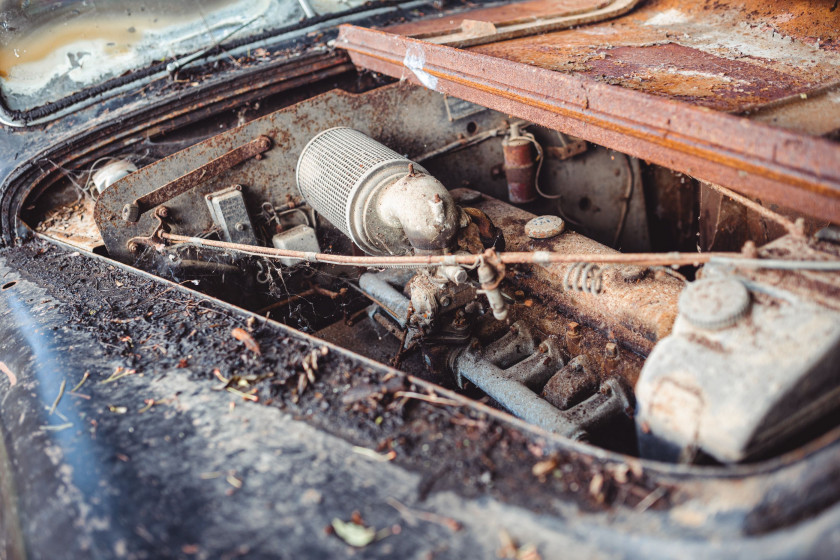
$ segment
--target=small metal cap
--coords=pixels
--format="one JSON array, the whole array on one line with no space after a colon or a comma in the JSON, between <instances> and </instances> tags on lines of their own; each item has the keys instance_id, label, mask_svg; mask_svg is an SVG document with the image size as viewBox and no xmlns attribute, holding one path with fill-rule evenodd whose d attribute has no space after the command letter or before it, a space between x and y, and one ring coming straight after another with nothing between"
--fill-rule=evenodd
<instances>
[{"instance_id":1,"label":"small metal cap","mask_svg":"<svg viewBox=\"0 0 840 560\"><path fill-rule=\"evenodd\" d=\"M563 232L565 228L565 223L563 219L558 216L548 215L535 217L525 224L524 229L527 236L534 239L546 239L554 237Z\"/></svg>"},{"instance_id":2,"label":"small metal cap","mask_svg":"<svg viewBox=\"0 0 840 560\"><path fill-rule=\"evenodd\" d=\"M725 328L733 325L746 314L750 306L750 295L744 284L734 278L711 278L697 280L687 286L680 297L678 306L681 314L695 327L713 330Z\"/></svg>"},{"instance_id":3,"label":"small metal cap","mask_svg":"<svg viewBox=\"0 0 840 560\"><path fill-rule=\"evenodd\" d=\"M138 205L133 203L129 203L125 204L122 210L122 217L124 221L131 222L138 222L140 213Z\"/></svg>"}]
</instances>

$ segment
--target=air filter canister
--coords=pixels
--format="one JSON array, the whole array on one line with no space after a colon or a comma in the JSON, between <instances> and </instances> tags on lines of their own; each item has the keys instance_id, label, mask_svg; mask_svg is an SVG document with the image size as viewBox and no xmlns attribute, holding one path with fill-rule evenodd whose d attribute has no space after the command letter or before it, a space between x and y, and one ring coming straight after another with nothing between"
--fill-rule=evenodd
<instances>
[{"instance_id":1,"label":"air filter canister","mask_svg":"<svg viewBox=\"0 0 840 560\"><path fill-rule=\"evenodd\" d=\"M306 145L299 158L296 173L297 185L304 199L325 218L344 233L365 252L376 255L404 254L413 250L438 250L446 248L458 230L458 211L448 191L422 167L360 132L346 127L337 127L321 132Z\"/></svg>"}]
</instances>

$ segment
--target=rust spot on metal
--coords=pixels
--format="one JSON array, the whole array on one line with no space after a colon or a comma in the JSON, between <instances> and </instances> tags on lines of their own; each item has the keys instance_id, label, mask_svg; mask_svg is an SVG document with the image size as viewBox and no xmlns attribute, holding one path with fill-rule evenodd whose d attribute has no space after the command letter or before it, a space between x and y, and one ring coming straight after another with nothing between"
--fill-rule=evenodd
<instances>
[{"instance_id":1,"label":"rust spot on metal","mask_svg":"<svg viewBox=\"0 0 840 560\"><path fill-rule=\"evenodd\" d=\"M231 168L253 157L256 157L271 148L271 139L266 136L260 136L254 140L236 148L146 194L136 199L132 204L126 205L129 211L124 210L123 217L126 221L136 222L139 217L150 209L160 205ZM137 207L136 216L132 216L131 207ZM206 145L215 146L215 141L211 138Z\"/></svg>"},{"instance_id":2,"label":"rust spot on metal","mask_svg":"<svg viewBox=\"0 0 840 560\"><path fill-rule=\"evenodd\" d=\"M729 112L739 111L746 107L763 104L811 89L812 84L802 78L798 78L767 68L739 60L731 60L677 44L669 43L664 45L628 46L598 50L604 57L595 57L588 62L589 69L581 73L632 89L637 89L706 107Z\"/></svg>"}]
</instances>

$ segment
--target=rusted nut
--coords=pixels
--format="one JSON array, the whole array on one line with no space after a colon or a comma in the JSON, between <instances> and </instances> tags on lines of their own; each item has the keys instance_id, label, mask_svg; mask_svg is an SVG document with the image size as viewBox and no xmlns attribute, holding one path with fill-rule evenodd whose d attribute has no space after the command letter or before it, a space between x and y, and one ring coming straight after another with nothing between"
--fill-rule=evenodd
<instances>
[{"instance_id":1,"label":"rusted nut","mask_svg":"<svg viewBox=\"0 0 840 560\"><path fill-rule=\"evenodd\" d=\"M605 356L608 358L617 358L619 353L617 344L613 343L614 342L610 342L605 345Z\"/></svg>"},{"instance_id":2,"label":"rusted nut","mask_svg":"<svg viewBox=\"0 0 840 560\"><path fill-rule=\"evenodd\" d=\"M234 184L236 185L233 185L234 190L238 191L242 191L242 185L238 184Z\"/></svg>"},{"instance_id":3,"label":"rusted nut","mask_svg":"<svg viewBox=\"0 0 840 560\"><path fill-rule=\"evenodd\" d=\"M271 146L271 139L268 137L263 135L258 138L258 142L257 147L260 149L264 150L268 150Z\"/></svg>"},{"instance_id":4,"label":"rusted nut","mask_svg":"<svg viewBox=\"0 0 840 560\"><path fill-rule=\"evenodd\" d=\"M549 351L549 347L547 343L545 342L541 342L537 349L538 353L544 354L548 352Z\"/></svg>"},{"instance_id":5,"label":"rusted nut","mask_svg":"<svg viewBox=\"0 0 840 560\"><path fill-rule=\"evenodd\" d=\"M132 241L131 241L127 244L127 248L130 253L137 253L139 250L139 246L136 242Z\"/></svg>"},{"instance_id":6,"label":"rusted nut","mask_svg":"<svg viewBox=\"0 0 840 560\"><path fill-rule=\"evenodd\" d=\"M133 203L125 204L122 210L122 217L124 221L129 222L137 222L139 218L140 214L140 210L138 205Z\"/></svg>"},{"instance_id":7,"label":"rusted nut","mask_svg":"<svg viewBox=\"0 0 840 560\"><path fill-rule=\"evenodd\" d=\"M245 231L246 227L245 223L239 222L234 225L235 229L240 232Z\"/></svg>"},{"instance_id":8,"label":"rusted nut","mask_svg":"<svg viewBox=\"0 0 840 560\"><path fill-rule=\"evenodd\" d=\"M155 211L155 215L160 218L167 218L169 215L169 211L167 207L163 206L158 206Z\"/></svg>"}]
</instances>

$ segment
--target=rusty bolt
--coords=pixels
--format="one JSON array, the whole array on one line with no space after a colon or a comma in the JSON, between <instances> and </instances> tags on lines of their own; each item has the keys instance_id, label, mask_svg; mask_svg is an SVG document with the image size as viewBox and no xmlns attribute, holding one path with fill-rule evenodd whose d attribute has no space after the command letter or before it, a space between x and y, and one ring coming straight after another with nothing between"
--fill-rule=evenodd
<instances>
[{"instance_id":1,"label":"rusty bolt","mask_svg":"<svg viewBox=\"0 0 840 560\"><path fill-rule=\"evenodd\" d=\"M245 223L239 222L234 225L235 229L240 232L245 231L246 227Z\"/></svg>"},{"instance_id":2,"label":"rusty bolt","mask_svg":"<svg viewBox=\"0 0 840 560\"><path fill-rule=\"evenodd\" d=\"M445 295L441 298L440 302L443 307L445 307L449 306L452 302L451 303L451 298Z\"/></svg>"},{"instance_id":3,"label":"rusty bolt","mask_svg":"<svg viewBox=\"0 0 840 560\"><path fill-rule=\"evenodd\" d=\"M259 140L258 141L258 147L261 149L266 150L270 148L271 146L271 139L266 136L260 136Z\"/></svg>"},{"instance_id":4,"label":"rusty bolt","mask_svg":"<svg viewBox=\"0 0 840 560\"><path fill-rule=\"evenodd\" d=\"M169 214L168 208L164 206L159 206L155 211L155 215L160 218L167 218Z\"/></svg>"},{"instance_id":5,"label":"rusty bolt","mask_svg":"<svg viewBox=\"0 0 840 560\"><path fill-rule=\"evenodd\" d=\"M538 352L543 354L548 352L549 351L549 347L547 343L546 342L542 342L537 348Z\"/></svg>"},{"instance_id":6,"label":"rusty bolt","mask_svg":"<svg viewBox=\"0 0 840 560\"><path fill-rule=\"evenodd\" d=\"M129 252L134 253L138 252L139 248L139 246L136 242L132 241L128 243L127 247Z\"/></svg>"},{"instance_id":7,"label":"rusty bolt","mask_svg":"<svg viewBox=\"0 0 840 560\"><path fill-rule=\"evenodd\" d=\"M261 154L256 154L254 157L255 160L259 161L263 159L263 155Z\"/></svg>"},{"instance_id":8,"label":"rusty bolt","mask_svg":"<svg viewBox=\"0 0 840 560\"><path fill-rule=\"evenodd\" d=\"M605 345L605 357L614 359L617 358L619 353L617 344L613 343L614 342L610 342Z\"/></svg>"},{"instance_id":9,"label":"rusty bolt","mask_svg":"<svg viewBox=\"0 0 840 560\"><path fill-rule=\"evenodd\" d=\"M575 337L580 336L581 333L579 324L575 322L570 322L567 326L567 331L568 335Z\"/></svg>"},{"instance_id":10,"label":"rusty bolt","mask_svg":"<svg viewBox=\"0 0 840 560\"><path fill-rule=\"evenodd\" d=\"M242 186L238 184L236 184L232 187L237 191L242 191Z\"/></svg>"}]
</instances>

